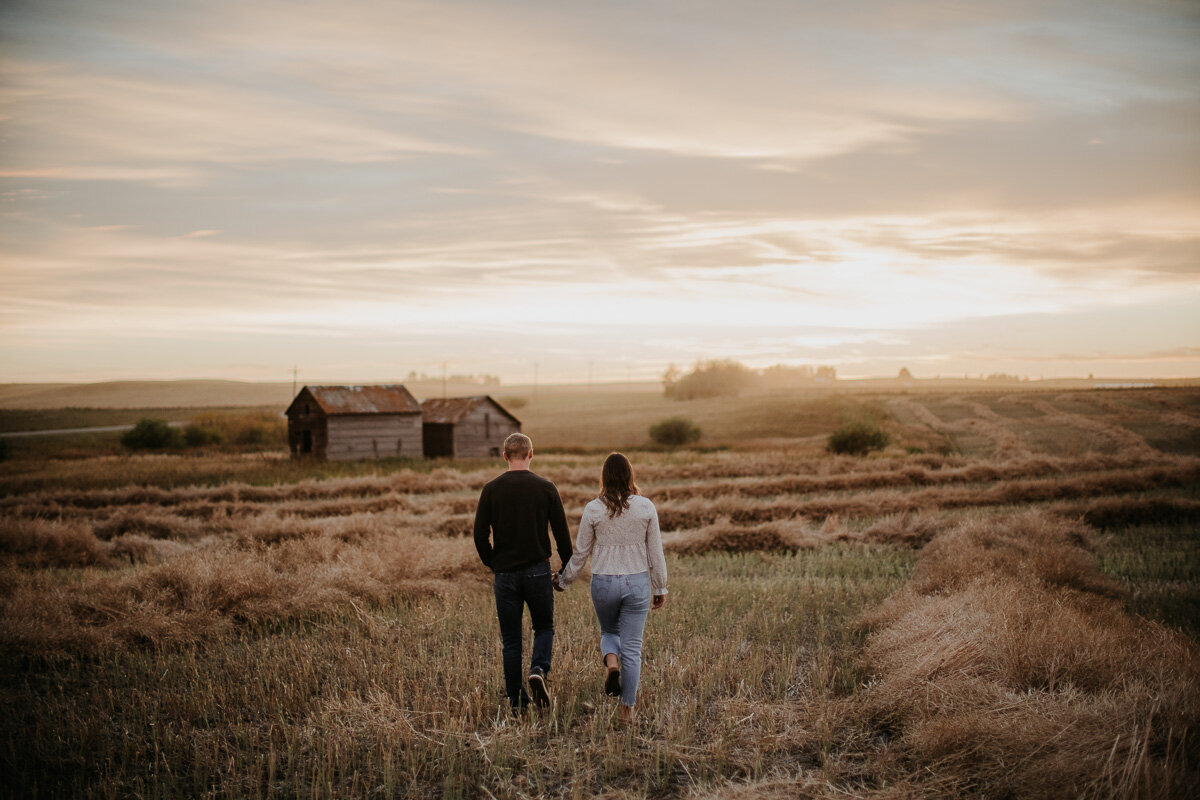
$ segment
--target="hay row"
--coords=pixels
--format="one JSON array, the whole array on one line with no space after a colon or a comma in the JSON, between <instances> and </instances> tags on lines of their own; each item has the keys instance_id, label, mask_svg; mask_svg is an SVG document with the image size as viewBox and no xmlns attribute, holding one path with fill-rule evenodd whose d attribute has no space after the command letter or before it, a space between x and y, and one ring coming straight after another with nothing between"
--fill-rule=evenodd
<instances>
[{"instance_id":1,"label":"hay row","mask_svg":"<svg viewBox=\"0 0 1200 800\"><path fill-rule=\"evenodd\" d=\"M61 553L74 548L98 564L144 549L143 557L165 546L177 549L166 560L126 570L84 573L79 581L64 582L52 572L0 568L0 646L31 652L97 652L131 644L178 645L201 641L265 621L299 619L342 612L356 602L376 603L455 590L456 585L484 580L485 571L468 539L435 539L383 525L370 517L345 523L342 530L302 531L262 548L253 531L223 540L210 539L192 548L140 538L100 542L79 527L40 532L43 537L56 537Z\"/></svg>"},{"instance_id":2,"label":"hay row","mask_svg":"<svg viewBox=\"0 0 1200 800\"><path fill-rule=\"evenodd\" d=\"M848 496L801 500L776 499L766 501L726 496L713 499L695 499L674 503L661 503L658 509L660 524L664 530L690 529L711 525L723 517L739 523L758 523L798 518L821 520L829 517L858 518L880 517L899 513L975 507L987 507L1152 491L1165 488L1195 486L1200 479L1200 466L1188 464L1180 467L1150 467L1134 470L1119 470L1073 477L1010 481L985 488L965 487L930 488L907 492L888 490Z\"/></svg>"},{"instance_id":3,"label":"hay row","mask_svg":"<svg viewBox=\"0 0 1200 800\"><path fill-rule=\"evenodd\" d=\"M1010 518L968 522L939 533L927 547L908 586L864 621L873 631L865 649L865 662L874 675L866 700L867 711L890 737L890 747L917 773L967 794L1031 798L1086 797L1190 797L1200 778L1200 645L1183 635L1123 612L1117 585L1100 574L1088 549L1088 528L1044 513L1030 513Z\"/></svg>"},{"instance_id":4,"label":"hay row","mask_svg":"<svg viewBox=\"0 0 1200 800\"><path fill-rule=\"evenodd\" d=\"M204 518L248 516L273 508L296 516L323 517L401 508L458 513L473 512L479 487L492 473L462 476L445 469L428 476L402 472L387 478L346 479L304 482L290 486L258 487L241 484L173 489L134 487L112 490L37 492L5 498L0 507L5 514L19 517L74 518L116 513L120 510L140 511L150 507L170 508L181 516ZM1198 463L1196 459L1156 455L1149 457L1090 455L1077 458L1036 457L1012 462L941 462L935 469L925 457L858 463L859 471L835 469L820 475L808 475L780 468L768 479L727 479L715 476L681 485L657 485L639 477L648 495L658 501L728 494L752 497L875 488L936 486L1085 473L1159 465L1184 465ZM595 485L578 486L560 481L560 493L569 508L581 507L596 496Z\"/></svg>"}]
</instances>

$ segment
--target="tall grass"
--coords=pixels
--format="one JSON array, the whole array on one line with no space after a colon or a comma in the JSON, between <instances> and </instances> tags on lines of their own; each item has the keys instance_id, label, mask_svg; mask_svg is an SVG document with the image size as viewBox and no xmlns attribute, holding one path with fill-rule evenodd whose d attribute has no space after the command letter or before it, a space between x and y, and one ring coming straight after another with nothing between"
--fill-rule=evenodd
<instances>
[{"instance_id":1,"label":"tall grass","mask_svg":"<svg viewBox=\"0 0 1200 800\"><path fill-rule=\"evenodd\" d=\"M866 659L876 674L867 704L877 719L897 735L897 746L915 765L963 792L1035 798L1082 797L1192 797L1200 775L1200 646L1193 640L1122 610L1119 586L1097 569L1086 527L1044 515L1028 514L1016 518L973 521L937 536L928 546L908 588L867 617L876 628L866 648Z\"/></svg>"},{"instance_id":2,"label":"tall grass","mask_svg":"<svg viewBox=\"0 0 1200 800\"><path fill-rule=\"evenodd\" d=\"M796 769L828 781L853 780L872 745L869 732L856 728L850 711L860 680L852 656L859 640L850 619L880 601L906 578L912 557L902 550L839 545L813 552L769 555L716 554L671 561L672 600L648 622L639 723L625 731L614 726L614 706L603 697L594 617L586 590L558 596L556 652L551 684L556 700L550 711L519 720L502 711L499 646L490 591L482 586L437 595L348 604L315 616L248 619L200 645L186 641L103 651L94 659L5 655L3 668L22 677L9 700L0 760L11 795L83 796L101 789L114 795L357 796L595 796L618 789L636 796L676 794L718 785L733 776L752 779Z\"/></svg>"}]
</instances>

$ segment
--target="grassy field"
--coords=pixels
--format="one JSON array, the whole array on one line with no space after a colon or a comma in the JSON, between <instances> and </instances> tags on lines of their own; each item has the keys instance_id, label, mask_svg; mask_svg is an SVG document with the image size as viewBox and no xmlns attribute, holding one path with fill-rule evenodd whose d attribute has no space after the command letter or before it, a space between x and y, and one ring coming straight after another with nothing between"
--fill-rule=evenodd
<instances>
[{"instance_id":1,"label":"grassy field","mask_svg":"<svg viewBox=\"0 0 1200 800\"><path fill-rule=\"evenodd\" d=\"M556 443L533 466L558 484L573 525L596 489L603 447L619 445L618 434L683 406L726 450L630 453L642 488L660 509L672 599L649 619L639 721L622 729L601 690L595 624L585 583L558 597L552 708L518 719L503 710L499 648L489 581L467 536L478 490L500 467L488 462L291 463L278 451L11 459L0 466L0 795L8 797L961 797L1192 797L1200 775L1200 461L1193 446L1200 408L1193 389L1073 393L771 398L741 411L728 400L665 405L656 398L540 398L521 410L536 443ZM861 459L823 455L820 440L845 417L880 419L897 441L888 451ZM593 422L578 443L565 438L580 414Z\"/></svg>"}]
</instances>

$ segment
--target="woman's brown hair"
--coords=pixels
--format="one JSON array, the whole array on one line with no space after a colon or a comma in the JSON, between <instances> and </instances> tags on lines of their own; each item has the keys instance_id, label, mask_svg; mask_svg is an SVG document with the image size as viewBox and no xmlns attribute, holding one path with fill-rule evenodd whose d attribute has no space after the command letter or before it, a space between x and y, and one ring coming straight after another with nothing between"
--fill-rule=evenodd
<instances>
[{"instance_id":1,"label":"woman's brown hair","mask_svg":"<svg viewBox=\"0 0 1200 800\"><path fill-rule=\"evenodd\" d=\"M609 517L614 517L628 509L630 496L638 493L638 488L634 480L633 469L627 457L620 453L612 453L606 458L602 470L602 491L599 498L607 508Z\"/></svg>"}]
</instances>

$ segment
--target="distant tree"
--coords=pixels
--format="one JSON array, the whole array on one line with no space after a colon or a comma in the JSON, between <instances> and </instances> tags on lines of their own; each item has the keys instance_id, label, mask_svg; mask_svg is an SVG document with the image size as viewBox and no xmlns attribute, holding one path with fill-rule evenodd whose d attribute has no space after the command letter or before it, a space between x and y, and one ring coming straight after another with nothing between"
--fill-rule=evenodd
<instances>
[{"instance_id":1,"label":"distant tree","mask_svg":"<svg viewBox=\"0 0 1200 800\"><path fill-rule=\"evenodd\" d=\"M831 382L836 380L836 368L832 366L819 366L816 370L815 376L817 380L829 381Z\"/></svg>"},{"instance_id":2,"label":"distant tree","mask_svg":"<svg viewBox=\"0 0 1200 800\"><path fill-rule=\"evenodd\" d=\"M764 388L777 390L798 387L803 387L813 383L815 377L814 368L808 365L792 366L778 364L759 371L761 383Z\"/></svg>"},{"instance_id":3,"label":"distant tree","mask_svg":"<svg viewBox=\"0 0 1200 800\"><path fill-rule=\"evenodd\" d=\"M890 443L891 437L874 423L861 421L844 424L831 434L827 443L827 449L831 452L837 454L865 455L869 452L882 449Z\"/></svg>"},{"instance_id":4,"label":"distant tree","mask_svg":"<svg viewBox=\"0 0 1200 800\"><path fill-rule=\"evenodd\" d=\"M183 446L184 440L182 433L161 419L142 418L135 426L120 437L120 443L126 448L132 450L163 449L179 448Z\"/></svg>"},{"instance_id":5,"label":"distant tree","mask_svg":"<svg viewBox=\"0 0 1200 800\"><path fill-rule=\"evenodd\" d=\"M677 400L699 399L738 394L755 386L760 378L753 371L738 362L729 360L710 360L699 364L690 372L677 380L674 384L674 391L669 396Z\"/></svg>"},{"instance_id":6,"label":"distant tree","mask_svg":"<svg viewBox=\"0 0 1200 800\"><path fill-rule=\"evenodd\" d=\"M649 428L649 435L652 441L672 449L698 441L701 436L701 430L689 419L681 417L672 417L656 423Z\"/></svg>"},{"instance_id":7,"label":"distant tree","mask_svg":"<svg viewBox=\"0 0 1200 800\"><path fill-rule=\"evenodd\" d=\"M672 362L664 372L662 377L663 389L663 395L667 398L673 398L675 393L680 376L680 371Z\"/></svg>"},{"instance_id":8,"label":"distant tree","mask_svg":"<svg viewBox=\"0 0 1200 800\"><path fill-rule=\"evenodd\" d=\"M907 367L902 367L898 374L898 380L912 380L913 376Z\"/></svg>"}]
</instances>

